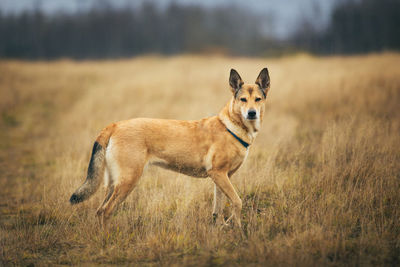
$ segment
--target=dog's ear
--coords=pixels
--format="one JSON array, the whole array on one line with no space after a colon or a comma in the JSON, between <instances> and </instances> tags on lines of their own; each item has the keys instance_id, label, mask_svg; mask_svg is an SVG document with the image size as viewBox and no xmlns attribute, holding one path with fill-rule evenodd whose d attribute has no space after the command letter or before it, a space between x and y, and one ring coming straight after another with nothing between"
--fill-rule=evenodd
<instances>
[{"instance_id":1,"label":"dog's ear","mask_svg":"<svg viewBox=\"0 0 400 267\"><path fill-rule=\"evenodd\" d=\"M233 69L231 69L230 74L229 83L231 88L233 92L234 93L238 91L244 83L241 78L237 71Z\"/></svg>"},{"instance_id":2,"label":"dog's ear","mask_svg":"<svg viewBox=\"0 0 400 267\"><path fill-rule=\"evenodd\" d=\"M262 69L255 83L260 87L265 97L268 90L270 86L270 80L269 73L267 68L263 68L265 69Z\"/></svg>"}]
</instances>

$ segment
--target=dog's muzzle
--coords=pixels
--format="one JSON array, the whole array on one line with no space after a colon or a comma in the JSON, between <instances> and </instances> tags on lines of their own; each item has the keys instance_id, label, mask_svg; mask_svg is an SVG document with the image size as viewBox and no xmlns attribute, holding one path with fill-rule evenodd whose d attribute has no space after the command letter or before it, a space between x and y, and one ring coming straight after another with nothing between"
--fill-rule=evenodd
<instances>
[{"instance_id":1,"label":"dog's muzzle","mask_svg":"<svg viewBox=\"0 0 400 267\"><path fill-rule=\"evenodd\" d=\"M257 119L257 114L256 110L249 110L247 114L247 119L252 120Z\"/></svg>"}]
</instances>

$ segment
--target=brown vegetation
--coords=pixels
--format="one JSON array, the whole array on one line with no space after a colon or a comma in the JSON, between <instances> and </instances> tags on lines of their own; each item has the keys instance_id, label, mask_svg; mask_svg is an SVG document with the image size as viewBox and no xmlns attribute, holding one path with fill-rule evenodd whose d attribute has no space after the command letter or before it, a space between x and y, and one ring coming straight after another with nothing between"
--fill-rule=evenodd
<instances>
[{"instance_id":1,"label":"brown vegetation","mask_svg":"<svg viewBox=\"0 0 400 267\"><path fill-rule=\"evenodd\" d=\"M278 59L258 59L183 56L170 58L148 57L116 61L88 62L28 62L0 61L0 261L2 265L51 264L87 264L91 263L126 264L238 265L263 263L270 265L382 265L399 264L400 246L400 71L400 54L388 54L353 57L316 58L301 56ZM264 124L246 162L232 180L244 202L242 217L246 238L230 227L220 230L211 225L212 195L211 179L197 179L156 168L148 168L138 185L112 219L109 232L100 232L94 213L104 194L100 191L90 200L77 206L71 206L68 201L71 194L84 179L94 138L99 130L111 122L134 117L148 117L194 119L216 114L229 98L228 82L229 68L237 68L246 82L253 82L258 71L267 65L270 70L271 86Z\"/></svg>"}]
</instances>

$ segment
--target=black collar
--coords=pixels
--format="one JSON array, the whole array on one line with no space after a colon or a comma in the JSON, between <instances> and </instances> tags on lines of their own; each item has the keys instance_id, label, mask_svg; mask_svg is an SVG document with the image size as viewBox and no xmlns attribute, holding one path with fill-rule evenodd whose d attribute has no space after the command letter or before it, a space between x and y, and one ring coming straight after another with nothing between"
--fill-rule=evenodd
<instances>
[{"instance_id":1,"label":"black collar","mask_svg":"<svg viewBox=\"0 0 400 267\"><path fill-rule=\"evenodd\" d=\"M229 133L234 137L247 149L249 147L249 143L246 142L239 137L227 128L226 128Z\"/></svg>"}]
</instances>

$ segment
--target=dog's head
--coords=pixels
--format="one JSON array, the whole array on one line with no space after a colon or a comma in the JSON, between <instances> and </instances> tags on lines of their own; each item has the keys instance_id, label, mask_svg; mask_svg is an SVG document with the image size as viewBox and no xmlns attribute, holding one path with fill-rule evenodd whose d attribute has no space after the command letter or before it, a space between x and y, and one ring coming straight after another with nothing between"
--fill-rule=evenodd
<instances>
[{"instance_id":1,"label":"dog's head","mask_svg":"<svg viewBox=\"0 0 400 267\"><path fill-rule=\"evenodd\" d=\"M262 69L255 82L255 84L244 84L240 76L236 70L231 69L230 75L229 82L234 98L232 105L233 112L236 114L241 114L242 120L245 122L255 122L262 118L264 111L264 106L265 102L270 86L270 80L268 68Z\"/></svg>"}]
</instances>

